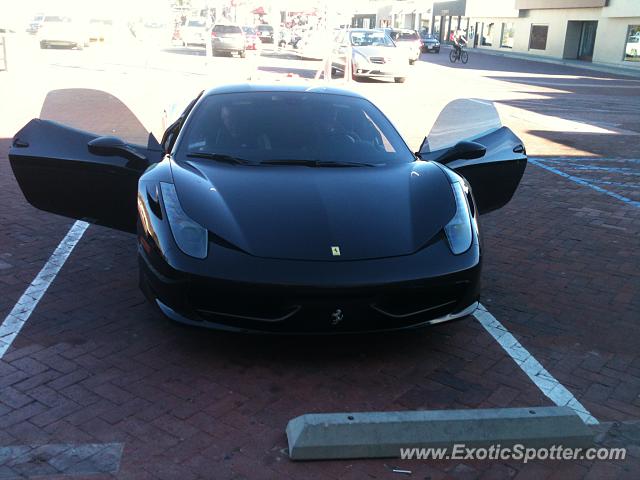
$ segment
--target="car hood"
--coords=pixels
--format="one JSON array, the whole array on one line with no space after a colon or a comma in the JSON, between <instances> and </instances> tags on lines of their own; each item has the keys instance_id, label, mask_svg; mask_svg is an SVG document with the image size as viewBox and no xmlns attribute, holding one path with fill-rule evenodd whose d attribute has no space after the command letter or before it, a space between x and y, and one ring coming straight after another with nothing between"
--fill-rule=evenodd
<instances>
[{"instance_id":1,"label":"car hood","mask_svg":"<svg viewBox=\"0 0 640 480\"><path fill-rule=\"evenodd\" d=\"M269 258L301 260L360 260L411 254L425 246L455 214L455 205L451 187L445 174L435 164L420 161L385 167L330 168L294 166L235 166L204 160L172 163L173 176L180 202L187 215L206 228L221 240L229 243L251 255ZM339 247L340 255L334 255L333 247Z\"/></svg>"},{"instance_id":2,"label":"car hood","mask_svg":"<svg viewBox=\"0 0 640 480\"><path fill-rule=\"evenodd\" d=\"M401 49L397 47L390 47L368 46L357 46L353 47L353 51L357 52L367 57L381 57L395 59L393 60L405 59L406 53Z\"/></svg>"}]
</instances>

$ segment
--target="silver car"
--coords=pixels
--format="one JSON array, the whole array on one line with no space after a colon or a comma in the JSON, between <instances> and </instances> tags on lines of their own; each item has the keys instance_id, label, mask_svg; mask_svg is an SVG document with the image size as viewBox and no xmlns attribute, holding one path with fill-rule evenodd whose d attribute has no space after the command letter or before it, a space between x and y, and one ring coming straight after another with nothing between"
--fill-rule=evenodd
<instances>
[{"instance_id":1,"label":"silver car","mask_svg":"<svg viewBox=\"0 0 640 480\"><path fill-rule=\"evenodd\" d=\"M244 58L246 49L244 32L240 26L232 24L216 24L213 29L211 34L212 48L214 54L221 52L234 53L234 52L238 53L240 57Z\"/></svg>"},{"instance_id":2,"label":"silver car","mask_svg":"<svg viewBox=\"0 0 640 480\"><path fill-rule=\"evenodd\" d=\"M407 79L409 62L407 50L403 48L398 48L391 38L384 31L369 29L340 30L335 38L332 62L334 68L344 72L346 68L346 60L349 49L351 53L351 74L353 79L368 78L387 78L392 79L397 83L402 83Z\"/></svg>"}]
</instances>

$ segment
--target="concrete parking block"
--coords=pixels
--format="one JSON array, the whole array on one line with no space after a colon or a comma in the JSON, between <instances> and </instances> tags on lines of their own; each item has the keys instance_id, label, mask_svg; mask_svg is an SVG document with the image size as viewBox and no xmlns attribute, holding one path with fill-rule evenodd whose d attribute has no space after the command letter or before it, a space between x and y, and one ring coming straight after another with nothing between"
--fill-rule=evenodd
<instances>
[{"instance_id":1,"label":"concrete parking block","mask_svg":"<svg viewBox=\"0 0 640 480\"><path fill-rule=\"evenodd\" d=\"M536 408L516 408L383 412L312 414L302 415L291 420L286 428L290 459L297 460L340 459L355 458L399 458L401 448L428 448L451 447L455 444L463 444L467 447L487 447L498 444L505 447L521 444L525 446L538 448L559 445L567 447L585 447L592 444L594 433L569 407L540 407Z\"/></svg>"}]
</instances>

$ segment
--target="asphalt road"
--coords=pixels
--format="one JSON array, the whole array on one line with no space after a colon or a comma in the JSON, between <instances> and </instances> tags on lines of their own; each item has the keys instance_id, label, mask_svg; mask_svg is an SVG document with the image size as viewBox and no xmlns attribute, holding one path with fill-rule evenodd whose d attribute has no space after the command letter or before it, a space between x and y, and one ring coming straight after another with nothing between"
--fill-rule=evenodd
<instances>
[{"instance_id":1,"label":"asphalt road","mask_svg":"<svg viewBox=\"0 0 640 480\"><path fill-rule=\"evenodd\" d=\"M512 203L482 219L486 255L482 303L544 368L600 422L603 431L614 425L615 435L601 435L600 444L629 446L629 459L615 462L535 462L528 464L503 461L367 461L291 463L287 457L284 429L289 418L311 412L544 406L555 404L474 317L418 332L343 338L262 338L196 330L169 323L147 304L137 287L135 237L92 226L88 228L0 360L0 479L61 472L111 477L108 460L118 457L117 478L397 478L393 466L413 471L411 478L633 478L639 469L640 367L638 314L640 310L640 146L640 80L584 70L471 52L468 65L450 65L445 49L440 55L424 54L405 84L375 81L345 84L367 95L386 112L416 150L443 107L451 100L467 97L494 101L503 121L524 139L531 161ZM31 117L42 116L101 133L117 134L133 141L161 131L161 113L197 94L202 87L249 78L288 81L288 73L310 79L322 63L304 61L287 52L267 52L251 58L206 58L198 48L120 49L103 46L77 51L35 49L22 43L22 55L9 72L0 72L0 267L0 321L8 317L74 222L33 209L20 193L5 156L12 136ZM65 445L18 459L7 446ZM74 445L109 445L101 452L74 456L68 453Z\"/></svg>"}]
</instances>

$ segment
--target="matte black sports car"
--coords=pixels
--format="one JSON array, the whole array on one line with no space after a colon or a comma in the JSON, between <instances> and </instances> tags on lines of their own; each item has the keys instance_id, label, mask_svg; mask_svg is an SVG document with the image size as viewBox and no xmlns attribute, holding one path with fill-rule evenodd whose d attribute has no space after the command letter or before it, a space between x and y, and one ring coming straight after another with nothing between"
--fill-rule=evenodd
<instances>
[{"instance_id":1,"label":"matte black sports car","mask_svg":"<svg viewBox=\"0 0 640 480\"><path fill-rule=\"evenodd\" d=\"M513 195L526 167L526 153L521 141L507 128L501 126L493 105L477 100L451 102L417 153L413 153L387 118L370 102L356 93L332 88L284 85L233 85L213 89L199 95L166 131L160 145L153 139L147 147L129 144L115 137L101 137L49 121L34 119L16 134L9 155L13 171L28 201L37 208L137 234L141 287L150 301L171 319L195 325L243 331L325 333L385 330L433 324L466 316L475 310L479 298L481 255L478 215L504 206ZM477 105L481 111L472 114L468 106Z\"/></svg>"}]
</instances>

